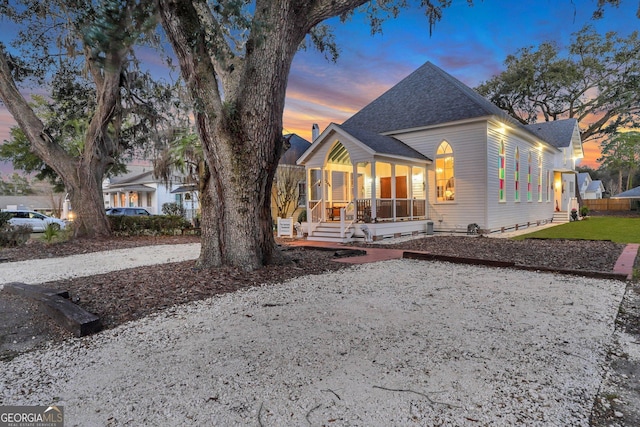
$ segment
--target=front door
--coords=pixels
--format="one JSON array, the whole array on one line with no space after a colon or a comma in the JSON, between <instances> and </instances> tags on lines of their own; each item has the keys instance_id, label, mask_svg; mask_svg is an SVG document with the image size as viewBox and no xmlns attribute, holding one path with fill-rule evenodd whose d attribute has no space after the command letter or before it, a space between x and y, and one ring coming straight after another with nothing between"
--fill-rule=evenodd
<instances>
[{"instance_id":1,"label":"front door","mask_svg":"<svg viewBox=\"0 0 640 427\"><path fill-rule=\"evenodd\" d=\"M561 176L562 183L561 192L561 201L560 210L567 211L571 198L575 197L575 174L569 174L563 173Z\"/></svg>"}]
</instances>

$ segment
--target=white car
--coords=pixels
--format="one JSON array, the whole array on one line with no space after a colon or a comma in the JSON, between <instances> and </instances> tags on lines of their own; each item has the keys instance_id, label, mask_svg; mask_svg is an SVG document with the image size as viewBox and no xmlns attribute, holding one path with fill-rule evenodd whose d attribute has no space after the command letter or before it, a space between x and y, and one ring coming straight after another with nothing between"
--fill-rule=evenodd
<instances>
[{"instance_id":1,"label":"white car","mask_svg":"<svg viewBox=\"0 0 640 427\"><path fill-rule=\"evenodd\" d=\"M66 222L57 218L50 217L34 211L22 210L3 210L3 212L9 213L11 216L9 223L14 226L22 225L31 227L33 232L44 232L47 226L51 224L59 229L64 229L66 226Z\"/></svg>"}]
</instances>

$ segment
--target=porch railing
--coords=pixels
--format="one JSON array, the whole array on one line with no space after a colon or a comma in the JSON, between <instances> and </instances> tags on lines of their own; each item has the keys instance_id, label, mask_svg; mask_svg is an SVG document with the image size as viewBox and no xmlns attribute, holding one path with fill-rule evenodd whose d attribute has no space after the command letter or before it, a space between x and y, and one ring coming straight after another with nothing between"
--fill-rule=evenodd
<instances>
[{"instance_id":1,"label":"porch railing","mask_svg":"<svg viewBox=\"0 0 640 427\"><path fill-rule=\"evenodd\" d=\"M318 226L322 220L322 201L310 201L309 204L310 212L308 216L308 234L311 235L315 230Z\"/></svg>"},{"instance_id":2,"label":"porch railing","mask_svg":"<svg viewBox=\"0 0 640 427\"><path fill-rule=\"evenodd\" d=\"M571 218L571 213L572 209L576 209L576 211L579 211L579 206L578 199L575 197L571 197L573 198L570 198L567 204L567 218L570 222Z\"/></svg>"},{"instance_id":3,"label":"porch railing","mask_svg":"<svg viewBox=\"0 0 640 427\"><path fill-rule=\"evenodd\" d=\"M353 224L357 218L355 210L355 205L354 201L350 201L346 207L340 209L340 222L341 238L350 237L352 236L346 236L346 233Z\"/></svg>"},{"instance_id":4,"label":"porch railing","mask_svg":"<svg viewBox=\"0 0 640 427\"><path fill-rule=\"evenodd\" d=\"M395 219L407 219L426 218L426 199L376 199L376 220L390 220L394 219L394 206L395 208ZM371 199L358 199L356 202L356 212L358 221L369 222L375 218L371 218Z\"/></svg>"}]
</instances>

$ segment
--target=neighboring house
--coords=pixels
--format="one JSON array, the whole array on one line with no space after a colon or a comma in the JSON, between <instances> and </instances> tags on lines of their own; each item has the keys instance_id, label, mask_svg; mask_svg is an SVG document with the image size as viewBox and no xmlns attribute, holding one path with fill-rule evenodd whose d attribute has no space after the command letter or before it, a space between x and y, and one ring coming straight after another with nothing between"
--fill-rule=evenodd
<instances>
[{"instance_id":1,"label":"neighboring house","mask_svg":"<svg viewBox=\"0 0 640 427\"><path fill-rule=\"evenodd\" d=\"M103 181L103 191L105 208L120 207L141 207L153 214L162 214L162 207L164 203L180 203L187 211L187 219L191 218L192 213L198 209L197 198L190 188L182 186L183 177L176 175L168 187L161 179L154 177L153 172L144 168L129 166L130 172L124 175L108 178Z\"/></svg>"},{"instance_id":2,"label":"neighboring house","mask_svg":"<svg viewBox=\"0 0 640 427\"><path fill-rule=\"evenodd\" d=\"M575 162L584 156L577 121L573 119L528 125L524 126L464 84L431 63L428 62L361 110L341 125L331 123L299 159L298 164L305 166L307 174L307 231L310 239L347 240L352 236L379 239L384 237L435 230L461 232L478 228L487 233L546 223L553 220L555 211L561 220L567 220L570 209L577 206Z\"/></svg>"},{"instance_id":3,"label":"neighboring house","mask_svg":"<svg viewBox=\"0 0 640 427\"><path fill-rule=\"evenodd\" d=\"M578 173L578 186L580 194L583 199L601 199L603 194L605 190L601 180L593 180L588 172Z\"/></svg>"},{"instance_id":4,"label":"neighboring house","mask_svg":"<svg viewBox=\"0 0 640 427\"><path fill-rule=\"evenodd\" d=\"M275 222L280 212L282 217L293 217L295 223L300 212L306 208L306 193L305 170L304 166L297 165L296 160L312 145L308 141L295 134L287 134L283 136L289 145L287 150L283 153L279 162L272 188L272 217Z\"/></svg>"},{"instance_id":5,"label":"neighboring house","mask_svg":"<svg viewBox=\"0 0 640 427\"><path fill-rule=\"evenodd\" d=\"M52 193L49 195L38 195L16 196L0 196L0 209L9 209L30 210L39 212L49 216L60 217L62 213L65 194L63 193Z\"/></svg>"}]
</instances>

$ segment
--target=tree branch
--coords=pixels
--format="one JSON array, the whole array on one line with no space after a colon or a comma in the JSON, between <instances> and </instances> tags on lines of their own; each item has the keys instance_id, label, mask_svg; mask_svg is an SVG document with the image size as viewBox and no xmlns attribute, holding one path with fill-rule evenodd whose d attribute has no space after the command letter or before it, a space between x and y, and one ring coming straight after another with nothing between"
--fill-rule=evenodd
<instances>
[{"instance_id":1,"label":"tree branch","mask_svg":"<svg viewBox=\"0 0 640 427\"><path fill-rule=\"evenodd\" d=\"M70 156L56 143L45 133L44 126L42 122L19 91L12 77L11 70L9 66L4 46L0 43L0 95L7 108L27 137L32 147L32 150L48 164L59 174L71 161Z\"/></svg>"}]
</instances>

